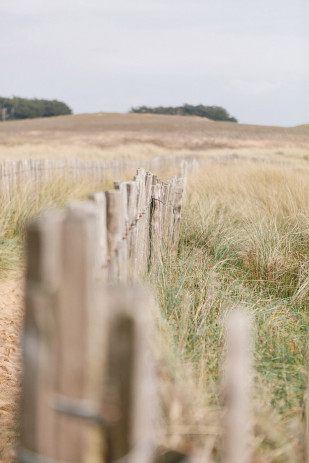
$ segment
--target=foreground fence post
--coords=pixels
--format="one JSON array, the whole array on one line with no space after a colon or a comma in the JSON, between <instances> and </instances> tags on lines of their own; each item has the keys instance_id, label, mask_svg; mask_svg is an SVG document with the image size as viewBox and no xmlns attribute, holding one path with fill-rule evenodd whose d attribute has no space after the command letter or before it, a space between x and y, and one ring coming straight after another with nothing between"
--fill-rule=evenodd
<instances>
[{"instance_id":1,"label":"foreground fence post","mask_svg":"<svg viewBox=\"0 0 309 463\"><path fill-rule=\"evenodd\" d=\"M60 282L60 236L63 217L59 213L51 212L46 214L31 224L27 230L27 250L26 307L23 341L23 362L24 366L22 400L20 449L18 458L20 462L35 461L35 457L42 455L51 458L55 458L55 433L57 421L56 412L50 407L50 400L56 376L56 365L53 350L54 345L55 327L53 320L53 307Z\"/></svg>"},{"instance_id":2,"label":"foreground fence post","mask_svg":"<svg viewBox=\"0 0 309 463\"><path fill-rule=\"evenodd\" d=\"M146 290L138 287L129 288L123 287L116 287L107 293L110 318L108 325L108 352L106 374L106 393L109 398L109 405L113 405L119 412L117 419L109 426L107 434L107 463L124 458L127 463L144 463L150 461L155 449L155 428L158 405L157 401L154 362L151 350L152 336L152 325L153 299Z\"/></svg>"},{"instance_id":3,"label":"foreground fence post","mask_svg":"<svg viewBox=\"0 0 309 463\"><path fill-rule=\"evenodd\" d=\"M251 361L251 352L250 337L252 332L248 316L243 312L237 310L229 314L227 322L226 356L224 374L224 384L225 410L223 426L224 426L224 463L249 463L250 459L249 445L250 427L250 417L249 413L250 401Z\"/></svg>"},{"instance_id":4,"label":"foreground fence post","mask_svg":"<svg viewBox=\"0 0 309 463\"><path fill-rule=\"evenodd\" d=\"M81 204L75 203L68 210L62 227L61 246L61 280L54 309L55 322L57 327L55 348L56 350L57 374L53 404L59 415L57 423L55 447L56 445L58 460L77 463L85 461L87 449L86 432L87 423L78 417L80 405L87 396L87 391L91 336L90 328L93 303L93 286L95 263L95 257L96 215L94 206L90 203ZM76 402L75 413L72 412L72 406Z\"/></svg>"}]
</instances>

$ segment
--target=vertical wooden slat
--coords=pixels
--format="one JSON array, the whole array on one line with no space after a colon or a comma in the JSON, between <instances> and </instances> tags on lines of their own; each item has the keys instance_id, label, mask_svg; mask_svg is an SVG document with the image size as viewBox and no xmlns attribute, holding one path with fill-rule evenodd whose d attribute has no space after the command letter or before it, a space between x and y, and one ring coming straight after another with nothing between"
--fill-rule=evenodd
<instances>
[{"instance_id":1,"label":"vertical wooden slat","mask_svg":"<svg viewBox=\"0 0 309 463\"><path fill-rule=\"evenodd\" d=\"M120 191L116 190L110 190L105 193L106 195L106 208L107 230L107 239L109 259L110 260L109 269L109 278L113 281L118 281L120 272L119 252L119 248L121 244L122 238L122 225L123 221L122 216L122 197Z\"/></svg>"},{"instance_id":2,"label":"vertical wooden slat","mask_svg":"<svg viewBox=\"0 0 309 463\"><path fill-rule=\"evenodd\" d=\"M119 250L120 272L120 281L126 282L128 277L128 254L129 250L128 241L128 230L129 226L128 209L129 206L128 201L127 182L119 182L119 184L115 185L115 188L119 189L121 196L121 209L122 225L121 223L122 233L121 246Z\"/></svg>"},{"instance_id":3,"label":"vertical wooden slat","mask_svg":"<svg viewBox=\"0 0 309 463\"><path fill-rule=\"evenodd\" d=\"M149 461L154 449L154 428L156 420L157 400L154 373L154 362L151 350L153 301L151 296L143 290L135 287L130 289L122 287L112 290L109 295L110 301L108 305L110 314L109 330L109 343L107 367L108 386L113 389L113 402L119 410L119 417L110 427L108 433L108 448L107 463L112 462L125 456L130 452L134 453L128 461L136 463L141 463Z\"/></svg>"},{"instance_id":4,"label":"vertical wooden slat","mask_svg":"<svg viewBox=\"0 0 309 463\"><path fill-rule=\"evenodd\" d=\"M168 204L169 200L170 184L167 183L162 185L162 201L163 205L162 210L162 242L164 249L164 253L168 252L167 251L168 239L168 230L167 226L168 220L168 211L169 213Z\"/></svg>"},{"instance_id":5,"label":"vertical wooden slat","mask_svg":"<svg viewBox=\"0 0 309 463\"><path fill-rule=\"evenodd\" d=\"M137 268L136 259L136 249L137 245L136 234L137 207L138 186L137 182L133 181L133 182L126 182L127 191L128 211L128 277L130 280L134 280L136 276L136 266Z\"/></svg>"},{"instance_id":6,"label":"vertical wooden slat","mask_svg":"<svg viewBox=\"0 0 309 463\"><path fill-rule=\"evenodd\" d=\"M179 242L180 225L181 215L182 203L184 190L183 179L179 178L176 182L174 193L173 203L174 219L174 223L173 228L171 232L172 239L171 240L171 247L173 253L177 254Z\"/></svg>"},{"instance_id":7,"label":"vertical wooden slat","mask_svg":"<svg viewBox=\"0 0 309 463\"><path fill-rule=\"evenodd\" d=\"M62 277L55 309L56 313L57 333L57 361L58 369L55 400L57 405L57 396L61 398L61 403L76 401L78 402L86 399L87 381L86 371L89 358L89 338L91 334L89 328L89 321L91 309L93 302L93 272L95 265L95 236L96 218L92 204L78 207L75 203L67 212L63 225L61 241L61 256L62 264L61 269ZM85 460L85 454L87 450L86 433L86 423L82 420L62 413L59 417L56 433L57 455L57 460L77 463Z\"/></svg>"},{"instance_id":8,"label":"vertical wooden slat","mask_svg":"<svg viewBox=\"0 0 309 463\"><path fill-rule=\"evenodd\" d=\"M108 257L107 234L106 211L106 198L104 192L97 192L89 195L89 199L95 203L97 210L97 235L96 258L96 279L103 281L107 281L107 269Z\"/></svg>"},{"instance_id":9,"label":"vertical wooden slat","mask_svg":"<svg viewBox=\"0 0 309 463\"><path fill-rule=\"evenodd\" d=\"M152 196L153 174L147 171L145 182L145 198L146 208L143 220L144 220L145 234L145 271L148 270L149 263L150 257L150 215L151 210Z\"/></svg>"},{"instance_id":10,"label":"vertical wooden slat","mask_svg":"<svg viewBox=\"0 0 309 463\"><path fill-rule=\"evenodd\" d=\"M145 243L146 237L145 228L143 220L142 220L146 205L145 186L145 182L146 174L145 169L139 168L136 175L134 179L138 184L139 191L137 217L138 220L136 234L137 232L137 240L138 244L137 251L137 269L140 276L145 270Z\"/></svg>"},{"instance_id":11,"label":"vertical wooden slat","mask_svg":"<svg viewBox=\"0 0 309 463\"><path fill-rule=\"evenodd\" d=\"M53 351L56 328L53 317L53 306L56 293L58 289L61 277L60 268L60 231L63 218L61 214L54 212L46 214L28 226L27 233L27 245L26 308L23 339L23 376L20 445L20 456L22 460L33 453L52 458L56 457L56 443L55 439L56 415L50 405L56 373L56 366Z\"/></svg>"},{"instance_id":12,"label":"vertical wooden slat","mask_svg":"<svg viewBox=\"0 0 309 463\"><path fill-rule=\"evenodd\" d=\"M7 201L10 201L11 197L10 186L9 169L9 165L8 161L4 161L3 165L2 163L2 168L3 188L4 194Z\"/></svg>"},{"instance_id":13,"label":"vertical wooden slat","mask_svg":"<svg viewBox=\"0 0 309 463\"><path fill-rule=\"evenodd\" d=\"M17 189L17 161L13 160L12 162L11 160L11 180L12 192L15 193L16 193Z\"/></svg>"},{"instance_id":14,"label":"vertical wooden slat","mask_svg":"<svg viewBox=\"0 0 309 463\"><path fill-rule=\"evenodd\" d=\"M162 224L161 220L162 216L162 208L163 208L161 196L162 192L162 185L159 183L153 186L151 213L151 254L150 258L152 267L156 268L157 265L161 260L162 242L161 244L162 230Z\"/></svg>"},{"instance_id":15,"label":"vertical wooden slat","mask_svg":"<svg viewBox=\"0 0 309 463\"><path fill-rule=\"evenodd\" d=\"M225 412L223 425L225 430L224 439L224 452L223 459L224 463L249 463L250 459L249 445L250 429L250 418L249 414L250 394L251 368L251 348L250 344L251 330L249 319L244 312L238 310L230 313L227 323L226 356L224 374Z\"/></svg>"}]
</instances>

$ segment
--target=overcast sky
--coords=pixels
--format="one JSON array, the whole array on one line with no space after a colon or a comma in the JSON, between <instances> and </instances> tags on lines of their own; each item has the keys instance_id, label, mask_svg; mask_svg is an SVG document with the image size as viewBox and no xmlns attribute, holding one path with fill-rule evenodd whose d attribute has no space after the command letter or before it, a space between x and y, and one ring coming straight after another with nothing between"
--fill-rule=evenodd
<instances>
[{"instance_id":1,"label":"overcast sky","mask_svg":"<svg viewBox=\"0 0 309 463\"><path fill-rule=\"evenodd\" d=\"M16 96L59 99L70 105L75 113L104 111L125 112L132 106L145 104L150 106L163 105L199 104L223 106L243 123L291 126L309 122L309 0L0 0L0 96Z\"/></svg>"}]
</instances>

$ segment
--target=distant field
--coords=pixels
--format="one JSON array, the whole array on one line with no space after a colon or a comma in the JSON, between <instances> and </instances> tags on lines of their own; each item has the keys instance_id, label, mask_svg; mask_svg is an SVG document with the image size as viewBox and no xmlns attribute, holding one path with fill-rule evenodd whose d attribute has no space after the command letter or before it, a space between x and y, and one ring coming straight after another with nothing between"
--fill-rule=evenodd
<instances>
[{"instance_id":1,"label":"distant field","mask_svg":"<svg viewBox=\"0 0 309 463\"><path fill-rule=\"evenodd\" d=\"M98 159L127 158L136 159L179 152L196 153L208 155L234 153L241 155L272 158L286 161L292 158L308 163L309 157L309 125L287 128L238 124L227 122L215 122L203 118L178 116L98 113L18 121L0 122L0 160L30 158L55 158L72 157L82 159Z\"/></svg>"}]
</instances>

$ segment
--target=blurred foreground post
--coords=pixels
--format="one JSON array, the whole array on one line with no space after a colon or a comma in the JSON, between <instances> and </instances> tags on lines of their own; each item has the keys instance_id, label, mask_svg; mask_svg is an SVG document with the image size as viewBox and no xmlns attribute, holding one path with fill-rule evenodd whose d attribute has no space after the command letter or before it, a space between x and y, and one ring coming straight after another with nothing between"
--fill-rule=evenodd
<instances>
[{"instance_id":1,"label":"blurred foreground post","mask_svg":"<svg viewBox=\"0 0 309 463\"><path fill-rule=\"evenodd\" d=\"M104 395L106 403L118 412L115 418L107 429L107 463L124 458L127 463L141 463L150 462L156 448L155 429L158 406L154 359L152 353L152 332L153 322L152 317L154 302L148 291L139 287L131 288L118 286L108 290L107 297L108 314L109 318L108 324L107 355Z\"/></svg>"},{"instance_id":2,"label":"blurred foreground post","mask_svg":"<svg viewBox=\"0 0 309 463\"><path fill-rule=\"evenodd\" d=\"M250 400L251 364L251 347L250 336L252 331L248 316L243 312L238 310L230 313L228 317L226 328L226 355L224 373L224 395L225 399L224 430L224 463L249 463L250 459L249 444L249 440L251 424L250 419Z\"/></svg>"},{"instance_id":3,"label":"blurred foreground post","mask_svg":"<svg viewBox=\"0 0 309 463\"><path fill-rule=\"evenodd\" d=\"M30 461L33 455L43 455L50 458L55 458L55 434L57 417L55 412L50 406L50 398L53 391L57 367L55 361L54 345L55 327L53 320L53 307L60 280L60 238L63 216L57 213L51 212L32 222L27 230L27 250L26 301L26 308L23 341L23 363L24 367L23 380L20 440L21 445L19 455L20 461Z\"/></svg>"}]
</instances>

